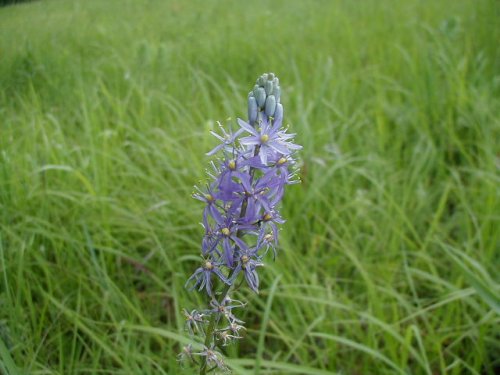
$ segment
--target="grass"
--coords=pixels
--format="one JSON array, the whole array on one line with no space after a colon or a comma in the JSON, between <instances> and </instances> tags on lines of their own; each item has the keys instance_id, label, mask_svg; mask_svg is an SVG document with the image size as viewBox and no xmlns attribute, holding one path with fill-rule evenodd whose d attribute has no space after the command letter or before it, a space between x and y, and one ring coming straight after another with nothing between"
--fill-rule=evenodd
<instances>
[{"instance_id":1,"label":"grass","mask_svg":"<svg viewBox=\"0 0 500 375\"><path fill-rule=\"evenodd\" d=\"M201 206L189 196L193 185L204 178L205 152L216 144L207 131L219 120L246 115L246 94L259 74L272 70L280 77L287 120L303 147L302 185L289 188L283 206L282 248L278 258L262 271L262 295L244 295L250 302L244 316L248 329L246 338L225 353L235 374L493 374L500 368L499 291L499 90L499 4L495 1L270 1L61 1L50 0L0 7L0 372L12 374L182 374L175 356L188 339L179 310L204 305L203 297L186 291L183 283L197 265L201 236Z\"/></svg>"}]
</instances>

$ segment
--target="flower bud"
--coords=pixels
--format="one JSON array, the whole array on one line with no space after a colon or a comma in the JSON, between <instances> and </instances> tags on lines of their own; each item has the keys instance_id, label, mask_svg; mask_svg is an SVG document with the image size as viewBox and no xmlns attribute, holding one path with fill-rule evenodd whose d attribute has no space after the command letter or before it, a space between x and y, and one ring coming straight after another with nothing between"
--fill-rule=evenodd
<instances>
[{"instance_id":1,"label":"flower bud","mask_svg":"<svg viewBox=\"0 0 500 375\"><path fill-rule=\"evenodd\" d=\"M275 77L274 73L268 73L267 77L269 81L273 81Z\"/></svg>"},{"instance_id":2,"label":"flower bud","mask_svg":"<svg viewBox=\"0 0 500 375\"><path fill-rule=\"evenodd\" d=\"M274 116L276 108L276 100L274 95L269 95L266 100L265 105L265 114L268 116Z\"/></svg>"},{"instance_id":3,"label":"flower bud","mask_svg":"<svg viewBox=\"0 0 500 375\"><path fill-rule=\"evenodd\" d=\"M266 81L264 86L266 94L266 95L270 95L273 89L273 82L268 80L269 81Z\"/></svg>"},{"instance_id":4,"label":"flower bud","mask_svg":"<svg viewBox=\"0 0 500 375\"><path fill-rule=\"evenodd\" d=\"M259 87L256 91L256 93L254 90L254 93L257 103L260 108L263 108L265 104L266 98L266 93L264 89L265 88Z\"/></svg>"},{"instance_id":5,"label":"flower bud","mask_svg":"<svg viewBox=\"0 0 500 375\"><path fill-rule=\"evenodd\" d=\"M276 109L274 115L274 122L281 122L283 118L283 107L281 103L279 103L276 105Z\"/></svg>"},{"instance_id":6,"label":"flower bud","mask_svg":"<svg viewBox=\"0 0 500 375\"><path fill-rule=\"evenodd\" d=\"M256 80L258 86L262 86L263 87L265 83L266 79L263 74L262 76L260 76L257 80L257 82Z\"/></svg>"},{"instance_id":7,"label":"flower bud","mask_svg":"<svg viewBox=\"0 0 500 375\"><path fill-rule=\"evenodd\" d=\"M248 114L249 122L252 126L253 125L257 119L258 115L258 111L257 102L254 96L253 95L248 98Z\"/></svg>"},{"instance_id":8,"label":"flower bud","mask_svg":"<svg viewBox=\"0 0 500 375\"><path fill-rule=\"evenodd\" d=\"M280 102L280 98L281 90L278 84L273 87L272 95L274 95L276 99L277 104L278 103Z\"/></svg>"},{"instance_id":9,"label":"flower bud","mask_svg":"<svg viewBox=\"0 0 500 375\"><path fill-rule=\"evenodd\" d=\"M253 96L257 98L258 94L259 86L257 85L255 85L252 91L253 92Z\"/></svg>"}]
</instances>

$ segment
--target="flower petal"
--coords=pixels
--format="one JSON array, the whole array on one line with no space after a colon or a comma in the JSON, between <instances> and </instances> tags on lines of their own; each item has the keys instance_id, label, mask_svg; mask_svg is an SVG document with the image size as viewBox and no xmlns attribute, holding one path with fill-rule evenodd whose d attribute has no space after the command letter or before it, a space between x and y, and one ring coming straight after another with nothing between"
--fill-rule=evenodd
<instances>
[{"instance_id":1,"label":"flower petal","mask_svg":"<svg viewBox=\"0 0 500 375\"><path fill-rule=\"evenodd\" d=\"M241 128L245 129L248 132L256 136L258 136L258 133L254 127L242 120L243 119L238 118L237 121Z\"/></svg>"}]
</instances>

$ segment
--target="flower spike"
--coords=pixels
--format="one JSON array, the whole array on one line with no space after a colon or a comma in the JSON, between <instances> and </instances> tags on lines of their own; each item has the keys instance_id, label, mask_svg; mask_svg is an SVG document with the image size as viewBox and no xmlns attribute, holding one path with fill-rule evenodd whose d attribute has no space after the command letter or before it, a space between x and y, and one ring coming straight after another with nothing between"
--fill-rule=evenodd
<instances>
[{"instance_id":1,"label":"flower spike","mask_svg":"<svg viewBox=\"0 0 500 375\"><path fill-rule=\"evenodd\" d=\"M202 263L187 280L186 287L207 293L210 300L209 306L202 310L184 310L186 328L190 334L200 336L204 342L204 350L195 353L191 346L185 347L179 357L196 363L195 356L200 358L200 375L204 375L214 369L227 370L221 353L215 350L216 346L225 346L242 337L239 333L245 330L244 322L236 316L234 310L240 311L245 308L246 303L230 298L227 292L248 284L249 290L258 293L260 284L259 271L264 265L264 259L270 249L274 259L277 253L279 228L285 221L280 214L279 208L286 186L297 182L296 155L301 146L293 143L294 134L290 134L282 125L284 111L281 102L281 91L278 78L272 73L265 73L258 78L254 87L248 95L248 120L237 118L237 130L227 130L219 123L220 132L210 132L220 143L206 154L214 157L207 173L209 180L204 188L197 187L193 197L204 204L202 223L205 232L201 243Z\"/></svg>"}]
</instances>

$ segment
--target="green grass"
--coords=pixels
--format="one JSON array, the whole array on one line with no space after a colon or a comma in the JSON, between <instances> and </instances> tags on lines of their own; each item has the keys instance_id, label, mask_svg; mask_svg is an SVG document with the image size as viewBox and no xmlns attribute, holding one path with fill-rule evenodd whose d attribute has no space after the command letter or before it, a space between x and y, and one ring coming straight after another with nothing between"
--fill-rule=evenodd
<instances>
[{"instance_id":1,"label":"green grass","mask_svg":"<svg viewBox=\"0 0 500 375\"><path fill-rule=\"evenodd\" d=\"M194 184L203 178L208 159L203 154L216 144L208 132L217 121L246 115L246 94L261 73L273 70L280 78L287 121L303 147L302 185L289 188L283 206L282 248L276 262L269 261L262 273L261 295L243 294L251 302L243 315L249 329L244 340L227 349L228 362L236 374L492 374L500 368L499 257L500 54L499 2L495 1L347 1L156 1L46 1L0 7L0 373L12 374L183 374L175 359L181 344L188 342L180 309L204 305L203 296L185 291L184 282L197 265L201 236L201 205L189 197Z\"/></svg>"}]
</instances>

